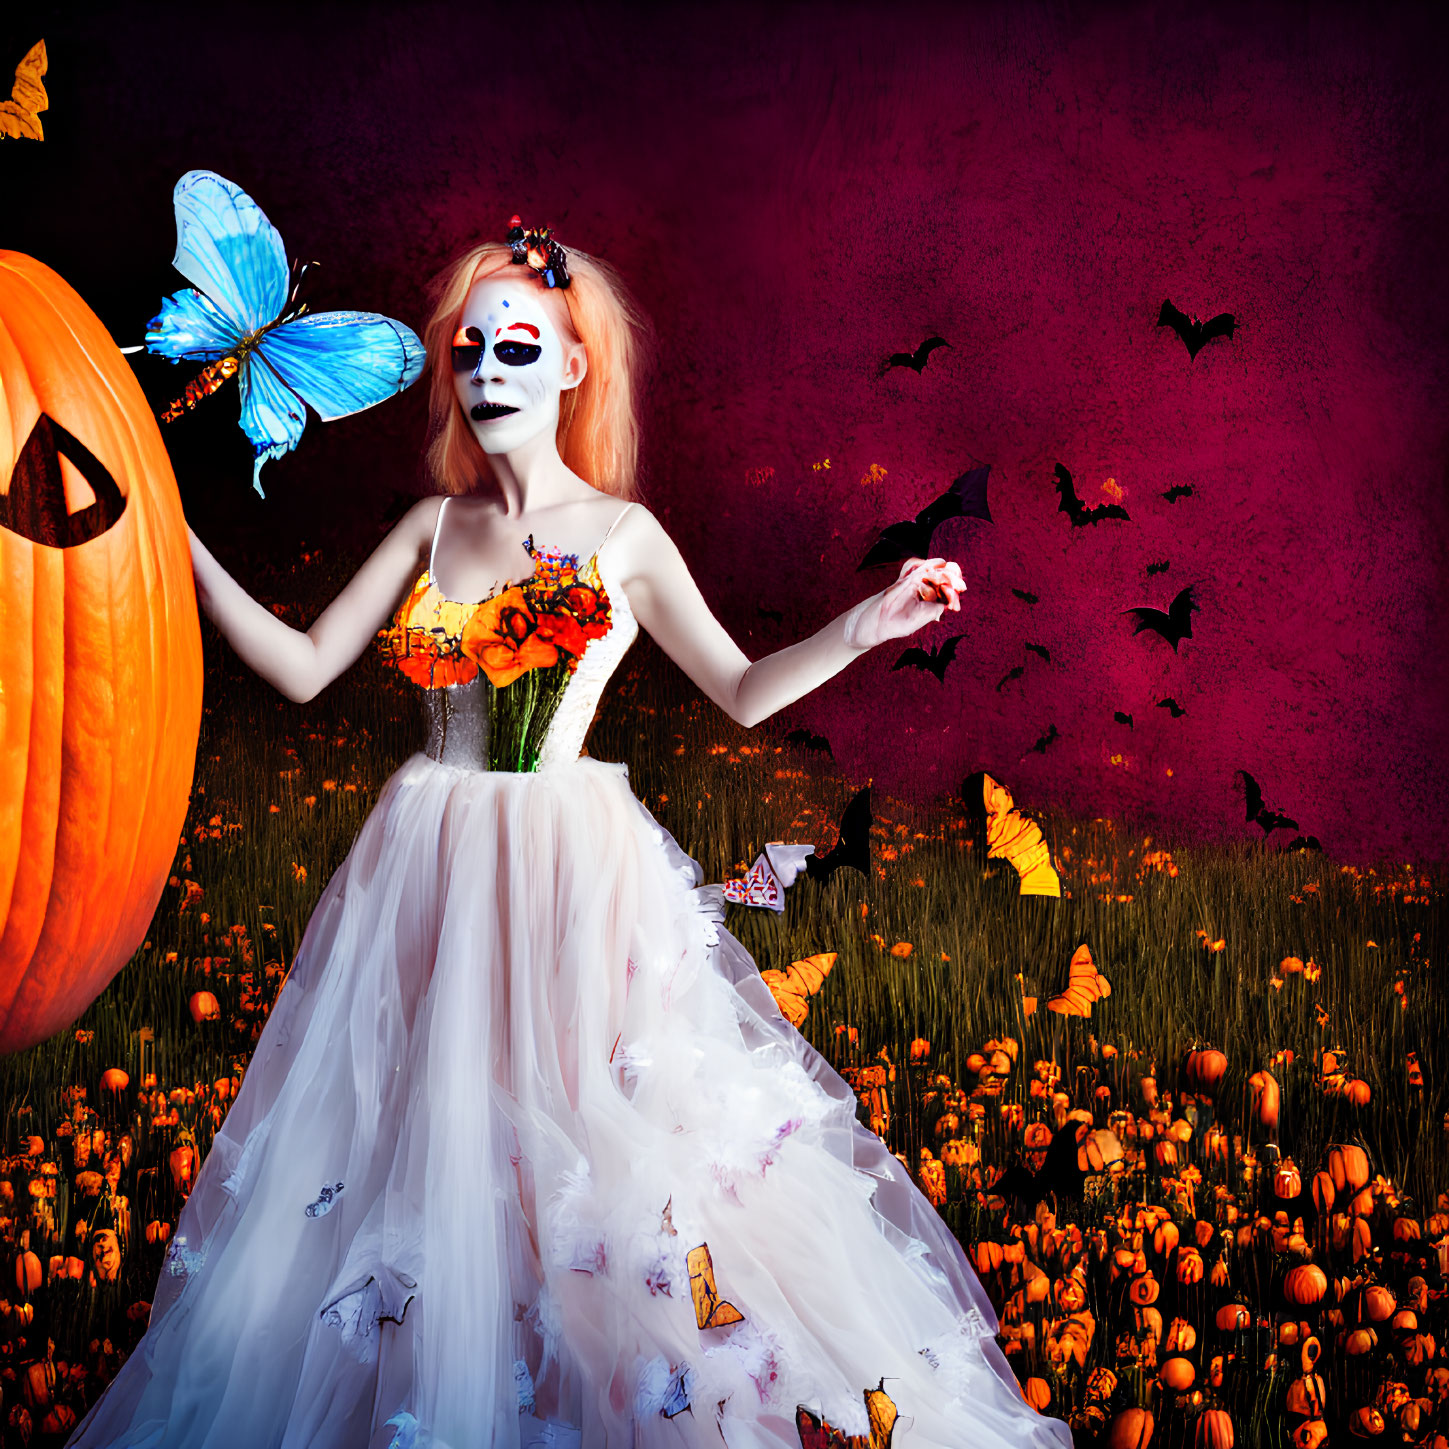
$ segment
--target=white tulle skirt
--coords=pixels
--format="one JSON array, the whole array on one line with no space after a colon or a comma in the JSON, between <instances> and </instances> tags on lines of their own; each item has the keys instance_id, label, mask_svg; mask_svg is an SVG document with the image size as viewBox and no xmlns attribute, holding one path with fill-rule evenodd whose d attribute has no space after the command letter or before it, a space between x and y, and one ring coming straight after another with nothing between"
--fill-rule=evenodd
<instances>
[{"instance_id":1,"label":"white tulle skirt","mask_svg":"<svg viewBox=\"0 0 1449 1449\"><path fill-rule=\"evenodd\" d=\"M993 1337L997 1319L960 1246L884 1144L858 1123L850 1087L782 1016L749 955L723 927L719 891L631 794L625 766L591 759L527 774L468 771L415 754L388 780L344 863L327 884L233 1103L180 1214L144 1337L68 1442L80 1449L520 1449L538 1444L583 1449L799 1449L797 1405L848 1434L869 1433L865 1391L883 1389L896 1408L892 1449L998 1449L1071 1445L1067 1427L1028 1408ZM688 1255L705 1244L719 1299L742 1318L700 1328Z\"/></svg>"}]
</instances>

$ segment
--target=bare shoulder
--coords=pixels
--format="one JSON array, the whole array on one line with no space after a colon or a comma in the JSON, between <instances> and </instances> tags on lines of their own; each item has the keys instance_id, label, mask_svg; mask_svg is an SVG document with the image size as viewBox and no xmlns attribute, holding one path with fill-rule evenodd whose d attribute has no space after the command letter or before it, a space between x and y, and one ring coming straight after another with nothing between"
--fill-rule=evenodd
<instances>
[{"instance_id":1,"label":"bare shoulder","mask_svg":"<svg viewBox=\"0 0 1449 1449\"><path fill-rule=\"evenodd\" d=\"M659 560L661 547L673 548L672 542L656 517L642 503L635 501L620 519L609 541L611 560L617 575L627 592L640 582L652 571L651 566Z\"/></svg>"}]
</instances>

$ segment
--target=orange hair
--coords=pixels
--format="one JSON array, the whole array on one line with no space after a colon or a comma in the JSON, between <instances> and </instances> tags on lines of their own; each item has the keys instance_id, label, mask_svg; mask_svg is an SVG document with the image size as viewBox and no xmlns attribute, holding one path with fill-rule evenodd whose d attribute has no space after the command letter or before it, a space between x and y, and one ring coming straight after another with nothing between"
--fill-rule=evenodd
<instances>
[{"instance_id":1,"label":"orange hair","mask_svg":"<svg viewBox=\"0 0 1449 1449\"><path fill-rule=\"evenodd\" d=\"M570 287L556 291L567 307L566 340L585 344L588 366L583 382L562 394L556 443L563 463L594 487L624 499L637 496L639 428L636 410L639 377L649 336L648 324L613 266L571 246L567 248ZM475 282L503 271L545 285L530 267L513 267L509 245L491 240L471 248L439 276L429 289L436 303L424 333L429 368L430 436L426 462L429 470L446 494L477 493L493 475L490 460L479 444L456 396L451 368L451 346L468 293Z\"/></svg>"}]
</instances>

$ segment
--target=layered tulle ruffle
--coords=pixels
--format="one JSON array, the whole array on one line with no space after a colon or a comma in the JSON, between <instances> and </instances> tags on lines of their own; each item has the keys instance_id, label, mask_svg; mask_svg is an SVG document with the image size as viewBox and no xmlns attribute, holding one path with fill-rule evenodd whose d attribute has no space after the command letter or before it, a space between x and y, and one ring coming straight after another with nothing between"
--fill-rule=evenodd
<instances>
[{"instance_id":1,"label":"layered tulle ruffle","mask_svg":"<svg viewBox=\"0 0 1449 1449\"><path fill-rule=\"evenodd\" d=\"M625 767L585 758L527 775L469 771L416 754L389 779L345 862L327 885L232 1106L179 1219L144 1339L70 1441L78 1449L524 1449L528 1446L798 1449L797 1404L852 1435L869 1432L864 1392L882 1387L897 1409L894 1449L1071 1445L1066 1427L1027 1408L994 1340L995 1316L959 1245L883 1143L858 1123L851 1089L782 1017L753 960L723 927L720 893L630 793ZM701 1329L690 1281L704 1282L704 1249L721 1306Z\"/></svg>"}]
</instances>

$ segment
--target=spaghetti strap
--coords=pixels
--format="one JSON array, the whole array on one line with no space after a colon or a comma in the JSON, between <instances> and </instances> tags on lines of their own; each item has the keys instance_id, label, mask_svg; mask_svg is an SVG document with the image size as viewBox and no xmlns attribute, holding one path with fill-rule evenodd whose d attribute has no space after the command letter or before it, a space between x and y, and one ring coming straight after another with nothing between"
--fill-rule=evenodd
<instances>
[{"instance_id":1,"label":"spaghetti strap","mask_svg":"<svg viewBox=\"0 0 1449 1449\"><path fill-rule=\"evenodd\" d=\"M446 494L439 507L432 538L429 555L428 571L429 579L435 582L434 569L434 560L437 540L444 508L448 500Z\"/></svg>"},{"instance_id":2,"label":"spaghetti strap","mask_svg":"<svg viewBox=\"0 0 1449 1449\"><path fill-rule=\"evenodd\" d=\"M635 506L633 501L626 503L623 509L618 513L595 551L596 555L602 548L617 525L632 507Z\"/></svg>"}]
</instances>

